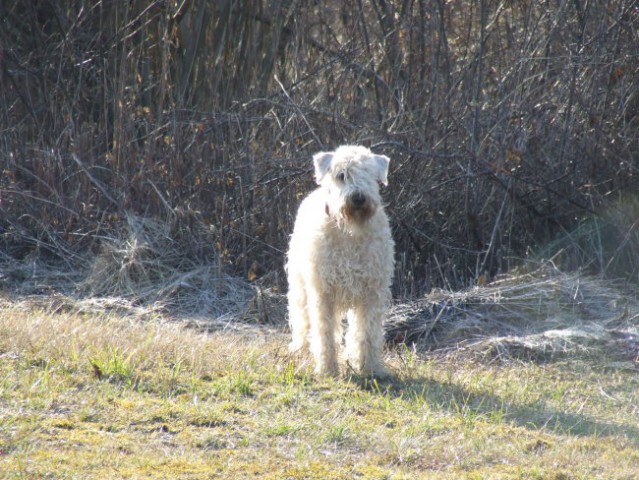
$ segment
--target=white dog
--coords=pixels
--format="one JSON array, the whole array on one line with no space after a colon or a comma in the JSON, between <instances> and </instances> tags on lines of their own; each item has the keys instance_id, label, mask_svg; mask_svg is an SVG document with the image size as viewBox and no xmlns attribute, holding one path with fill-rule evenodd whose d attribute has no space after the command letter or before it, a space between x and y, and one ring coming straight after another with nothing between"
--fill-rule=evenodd
<instances>
[{"instance_id":1,"label":"white dog","mask_svg":"<svg viewBox=\"0 0 639 480\"><path fill-rule=\"evenodd\" d=\"M289 317L292 334L291 350L296 351L310 347L315 359L317 374L334 375L338 374L338 351L342 341L342 320L346 315L348 324L345 340L345 355L350 365L361 374L382 377L388 375L383 360L384 331L382 323L391 301L390 289L394 264L394 246L388 221L379 194L378 181L387 186L389 158L383 155L376 155L363 146L342 146L333 152L322 152L314 155L315 179L320 186L305 198L299 208L289 249L287 262Z\"/></svg>"}]
</instances>

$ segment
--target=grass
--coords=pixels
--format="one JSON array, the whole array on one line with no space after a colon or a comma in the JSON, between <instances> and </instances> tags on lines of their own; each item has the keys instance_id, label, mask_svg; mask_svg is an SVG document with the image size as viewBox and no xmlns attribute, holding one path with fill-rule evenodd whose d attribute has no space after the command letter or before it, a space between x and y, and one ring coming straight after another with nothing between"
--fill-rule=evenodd
<instances>
[{"instance_id":1,"label":"grass","mask_svg":"<svg viewBox=\"0 0 639 480\"><path fill-rule=\"evenodd\" d=\"M595 362L575 359L543 364L530 362L484 363L455 354L427 356L401 347L389 355L398 377L391 382L377 382L359 378L315 379L307 362L287 356L285 334L272 330L206 334L157 318L142 322L107 314L56 313L10 303L0 309L0 479L134 478L397 479L635 479L639 462L639 377L634 370L602 368Z\"/></svg>"}]
</instances>

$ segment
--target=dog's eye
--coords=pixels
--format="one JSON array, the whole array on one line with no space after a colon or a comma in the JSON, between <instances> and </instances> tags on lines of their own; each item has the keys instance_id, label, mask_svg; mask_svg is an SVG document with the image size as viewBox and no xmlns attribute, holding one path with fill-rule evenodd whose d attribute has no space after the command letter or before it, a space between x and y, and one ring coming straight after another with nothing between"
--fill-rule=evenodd
<instances>
[{"instance_id":1,"label":"dog's eye","mask_svg":"<svg viewBox=\"0 0 639 480\"><path fill-rule=\"evenodd\" d=\"M336 175L337 182L343 183L345 180L345 173L341 172Z\"/></svg>"}]
</instances>

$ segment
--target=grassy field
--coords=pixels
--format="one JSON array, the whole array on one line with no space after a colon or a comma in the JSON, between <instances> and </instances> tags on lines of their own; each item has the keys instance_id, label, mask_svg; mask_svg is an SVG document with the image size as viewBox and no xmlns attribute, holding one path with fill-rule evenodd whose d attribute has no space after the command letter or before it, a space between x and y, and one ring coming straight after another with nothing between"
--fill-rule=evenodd
<instances>
[{"instance_id":1,"label":"grassy field","mask_svg":"<svg viewBox=\"0 0 639 480\"><path fill-rule=\"evenodd\" d=\"M397 376L392 382L377 383L358 378L315 379L308 364L287 354L285 332L258 328L237 332L204 333L155 317L139 322L116 315L57 312L6 302L0 310L0 478L145 478L386 479L636 479L639 474L639 375L632 369L599 368L597 359L544 363L472 361L459 353L422 355L401 347L388 354Z\"/></svg>"}]
</instances>

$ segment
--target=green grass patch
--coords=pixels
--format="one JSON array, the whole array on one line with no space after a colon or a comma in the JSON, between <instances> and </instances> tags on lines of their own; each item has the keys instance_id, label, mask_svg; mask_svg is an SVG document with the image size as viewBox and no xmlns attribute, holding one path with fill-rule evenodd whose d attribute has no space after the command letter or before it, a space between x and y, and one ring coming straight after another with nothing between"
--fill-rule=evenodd
<instances>
[{"instance_id":1,"label":"green grass patch","mask_svg":"<svg viewBox=\"0 0 639 480\"><path fill-rule=\"evenodd\" d=\"M202 334L156 320L138 324L119 317L92 317L5 308L0 314L0 478L121 478L412 479L417 478L450 479L634 479L639 461L639 377L634 370L602 368L596 363L574 360L541 364L522 362L484 364L453 353L443 358L412 353L409 362L399 360L405 352L391 353L391 364L398 374L392 382L376 382L358 378L320 379L285 354L287 337L272 331L268 336L243 334Z\"/></svg>"}]
</instances>

